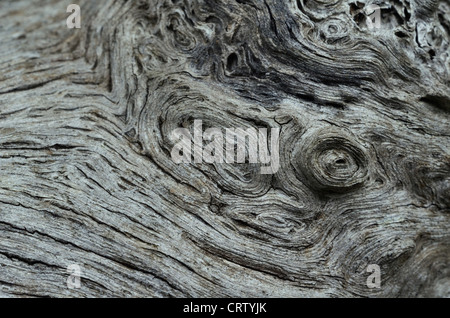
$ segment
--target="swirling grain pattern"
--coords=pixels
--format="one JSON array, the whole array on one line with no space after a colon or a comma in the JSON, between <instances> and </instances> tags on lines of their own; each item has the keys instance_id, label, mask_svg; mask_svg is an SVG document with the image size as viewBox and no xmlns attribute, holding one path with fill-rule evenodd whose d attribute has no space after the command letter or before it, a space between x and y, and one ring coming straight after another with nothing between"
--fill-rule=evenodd
<instances>
[{"instance_id":1,"label":"swirling grain pattern","mask_svg":"<svg viewBox=\"0 0 450 318\"><path fill-rule=\"evenodd\" d=\"M450 296L450 2L445 0L387 0L375 2L381 9L380 28L371 28L366 19L369 0L131 0L80 1L82 28L69 30L65 25L69 1L43 0L30 9L30 0L0 2L0 247L0 296L32 296L259 297L397 297ZM194 131L194 120L201 120L204 128L278 128L280 167L274 174L261 174L258 163L175 163L170 156L175 143L170 136L177 127ZM82 265L82 289L67 289L67 265ZM381 288L370 289L366 284L368 263L381 267Z\"/></svg>"}]
</instances>

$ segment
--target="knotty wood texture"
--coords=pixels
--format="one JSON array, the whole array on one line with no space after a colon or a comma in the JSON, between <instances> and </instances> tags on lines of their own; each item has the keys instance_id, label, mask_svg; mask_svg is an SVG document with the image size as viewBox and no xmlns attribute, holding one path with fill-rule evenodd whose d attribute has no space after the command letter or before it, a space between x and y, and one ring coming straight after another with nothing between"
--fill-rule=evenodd
<instances>
[{"instance_id":1,"label":"knotty wood texture","mask_svg":"<svg viewBox=\"0 0 450 318\"><path fill-rule=\"evenodd\" d=\"M151 297L184 296L309 297L450 296L450 124L449 52L450 2L435 0L388 0L378 3L382 9L381 29L369 29L362 10L367 1L321 0L215 0L77 1L81 8L81 29L66 28L66 7L74 1L0 1L0 296L14 297L33 296L140 296ZM191 128L195 119L203 120L204 127L255 127L280 128L280 169L275 175L261 175L259 164L175 164L171 159L170 132L179 127ZM66 285L68 264L82 265L81 288L70 290ZM381 267L381 289L369 289L366 285L368 263Z\"/></svg>"}]
</instances>

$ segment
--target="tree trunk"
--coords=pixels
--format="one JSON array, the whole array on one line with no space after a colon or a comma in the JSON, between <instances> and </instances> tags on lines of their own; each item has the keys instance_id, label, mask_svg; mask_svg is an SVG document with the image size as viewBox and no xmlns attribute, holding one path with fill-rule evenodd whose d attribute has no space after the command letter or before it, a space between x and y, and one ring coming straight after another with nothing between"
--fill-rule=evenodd
<instances>
[{"instance_id":1,"label":"tree trunk","mask_svg":"<svg viewBox=\"0 0 450 318\"><path fill-rule=\"evenodd\" d=\"M424 0L378 1L379 25L368 7L370 1L322 0L189 0L77 1L81 9L81 28L67 28L69 1L0 1L0 296L49 296L54 297L131 296L334 297L427 296L450 297L450 77L450 1ZM195 121L202 122L202 129L267 128L270 136L279 128L279 168L263 175L259 163L176 162L172 159L175 142L170 134L181 127L193 132ZM381 282L377 287L375 274L369 265L379 265Z\"/></svg>"}]
</instances>

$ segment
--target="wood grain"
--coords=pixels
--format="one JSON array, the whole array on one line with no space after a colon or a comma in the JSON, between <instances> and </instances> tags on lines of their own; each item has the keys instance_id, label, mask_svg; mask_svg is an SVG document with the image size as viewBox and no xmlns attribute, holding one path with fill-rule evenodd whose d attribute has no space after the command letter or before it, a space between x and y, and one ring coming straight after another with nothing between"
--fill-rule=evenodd
<instances>
[{"instance_id":1,"label":"wood grain","mask_svg":"<svg viewBox=\"0 0 450 318\"><path fill-rule=\"evenodd\" d=\"M81 29L66 28L67 8L71 1L0 1L0 297L317 297L450 297L450 55L450 1L428 0L379 1L382 15L381 29L369 29L363 10L368 1L324 0L189 0L77 1L81 8ZM179 127L192 128L194 120L201 120L206 127L280 128L280 169L273 175L262 175L258 164L175 164L171 158L170 132ZM82 265L81 289L67 289L67 265ZM378 264L381 269L381 289L371 289L366 286L368 264Z\"/></svg>"}]
</instances>

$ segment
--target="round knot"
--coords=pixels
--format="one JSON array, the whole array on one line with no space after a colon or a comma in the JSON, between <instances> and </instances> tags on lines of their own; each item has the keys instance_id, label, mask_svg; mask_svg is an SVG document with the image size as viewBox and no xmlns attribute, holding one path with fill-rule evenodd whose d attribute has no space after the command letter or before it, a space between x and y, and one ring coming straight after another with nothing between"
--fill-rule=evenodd
<instances>
[{"instance_id":1,"label":"round knot","mask_svg":"<svg viewBox=\"0 0 450 318\"><path fill-rule=\"evenodd\" d=\"M329 44L333 44L338 41L341 42L345 42L348 38L349 31L349 27L346 20L340 17L334 17L325 21L320 25L319 30L319 36L325 43Z\"/></svg>"},{"instance_id":2,"label":"round knot","mask_svg":"<svg viewBox=\"0 0 450 318\"><path fill-rule=\"evenodd\" d=\"M299 169L303 176L307 179L310 186L315 189L339 192L347 191L353 189L365 181L368 171L367 167L368 163L367 157L363 150L357 145L353 138L345 136L337 136L332 132L317 136L304 144L301 151L297 155L296 161L300 163Z\"/></svg>"}]
</instances>

